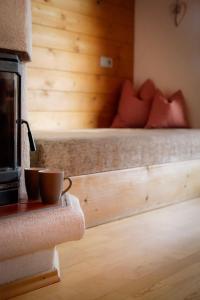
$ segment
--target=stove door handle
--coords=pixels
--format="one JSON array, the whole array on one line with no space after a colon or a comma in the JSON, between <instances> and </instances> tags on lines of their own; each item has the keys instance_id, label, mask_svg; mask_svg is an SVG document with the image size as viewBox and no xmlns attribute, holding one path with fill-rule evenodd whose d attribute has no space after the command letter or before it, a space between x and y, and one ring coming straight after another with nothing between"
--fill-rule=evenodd
<instances>
[{"instance_id":1,"label":"stove door handle","mask_svg":"<svg viewBox=\"0 0 200 300\"><path fill-rule=\"evenodd\" d=\"M33 152L36 151L36 147L35 142L32 135L28 121L27 121L23 119L21 120L21 124L25 124L27 126L28 134L29 142L30 146L30 150Z\"/></svg>"}]
</instances>

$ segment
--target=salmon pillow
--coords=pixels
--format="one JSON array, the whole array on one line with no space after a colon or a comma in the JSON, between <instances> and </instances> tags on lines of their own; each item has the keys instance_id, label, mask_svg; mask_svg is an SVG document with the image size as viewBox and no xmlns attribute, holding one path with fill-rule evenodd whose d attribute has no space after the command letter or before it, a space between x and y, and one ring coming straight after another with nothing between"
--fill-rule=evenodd
<instances>
[{"instance_id":1,"label":"salmon pillow","mask_svg":"<svg viewBox=\"0 0 200 300\"><path fill-rule=\"evenodd\" d=\"M144 128L145 125L148 119L149 112L151 107L152 99L141 99L137 97L134 93L134 89L132 83L128 80L126 80L123 86L121 95L118 108L118 112L114 119L112 124L111 127L114 128Z\"/></svg>"},{"instance_id":2,"label":"salmon pillow","mask_svg":"<svg viewBox=\"0 0 200 300\"><path fill-rule=\"evenodd\" d=\"M149 79L147 80L146 80L140 88L138 93L138 97L143 100L146 101L152 101L155 95L156 89L153 81Z\"/></svg>"},{"instance_id":3,"label":"salmon pillow","mask_svg":"<svg viewBox=\"0 0 200 300\"><path fill-rule=\"evenodd\" d=\"M156 95L155 95L151 110L148 121L146 127L147 128L189 128L189 125L187 117L186 112L185 100L182 92L180 90L175 93L168 99L165 97L163 95L160 91L157 91Z\"/></svg>"}]
</instances>

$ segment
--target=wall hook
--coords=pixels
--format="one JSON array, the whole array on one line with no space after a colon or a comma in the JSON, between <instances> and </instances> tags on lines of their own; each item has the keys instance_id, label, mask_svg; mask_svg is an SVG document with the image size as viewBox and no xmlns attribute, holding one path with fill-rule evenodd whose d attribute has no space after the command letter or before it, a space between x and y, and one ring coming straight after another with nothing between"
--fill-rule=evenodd
<instances>
[{"instance_id":1,"label":"wall hook","mask_svg":"<svg viewBox=\"0 0 200 300\"><path fill-rule=\"evenodd\" d=\"M174 23L177 28L180 25L184 18L186 14L187 9L187 5L185 1L180 0L176 0L176 1L173 8L174 19Z\"/></svg>"}]
</instances>

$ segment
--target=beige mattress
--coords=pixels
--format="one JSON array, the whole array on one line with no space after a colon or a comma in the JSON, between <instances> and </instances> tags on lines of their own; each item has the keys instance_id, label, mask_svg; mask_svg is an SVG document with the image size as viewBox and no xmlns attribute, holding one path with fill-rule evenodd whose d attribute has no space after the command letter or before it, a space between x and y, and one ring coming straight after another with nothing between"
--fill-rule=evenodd
<instances>
[{"instance_id":1,"label":"beige mattress","mask_svg":"<svg viewBox=\"0 0 200 300\"><path fill-rule=\"evenodd\" d=\"M88 130L76 130L65 132L35 132L35 136L37 147L37 151L32 158L32 166L36 166L56 168L65 170L66 175L70 176L95 173L113 170L130 168L188 160L196 159L200 158L200 130L196 129L162 129L158 130L140 129L90 129Z\"/></svg>"}]
</instances>

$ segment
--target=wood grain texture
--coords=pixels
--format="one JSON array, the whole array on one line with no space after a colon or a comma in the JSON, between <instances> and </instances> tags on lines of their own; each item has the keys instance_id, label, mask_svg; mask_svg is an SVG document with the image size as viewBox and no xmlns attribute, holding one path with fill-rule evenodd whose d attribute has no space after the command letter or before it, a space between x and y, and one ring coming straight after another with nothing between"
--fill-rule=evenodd
<instances>
[{"instance_id":1,"label":"wood grain texture","mask_svg":"<svg viewBox=\"0 0 200 300\"><path fill-rule=\"evenodd\" d=\"M38 3L33 3L32 10L33 16L33 20L34 24L44 25L73 32L79 33L96 37L127 43L132 43L133 33L133 26L127 26L113 23L112 20L106 22L102 22L102 20L93 17L89 17L84 15L75 13L70 11L67 11ZM122 18L124 17L122 14Z\"/></svg>"},{"instance_id":2,"label":"wood grain texture","mask_svg":"<svg viewBox=\"0 0 200 300\"><path fill-rule=\"evenodd\" d=\"M1 286L0 287L0 300L6 300L29 292L52 284L60 281L60 278L57 270L56 269L51 271L33 276L15 281L11 283L5 284Z\"/></svg>"},{"instance_id":3,"label":"wood grain texture","mask_svg":"<svg viewBox=\"0 0 200 300\"><path fill-rule=\"evenodd\" d=\"M67 127L69 129L92 128L92 127L99 128L105 128L110 127L113 116L111 113L104 113L99 119L99 112L70 112L65 112L29 112L29 118L33 128L37 131L55 131L65 132Z\"/></svg>"},{"instance_id":4,"label":"wood grain texture","mask_svg":"<svg viewBox=\"0 0 200 300\"><path fill-rule=\"evenodd\" d=\"M96 0L66 0L34 0L35 2L47 4L53 7L63 9L61 10L71 11L80 14L93 17L102 19L106 22L111 20L115 23L118 23L132 26L133 10L127 8L122 6L120 8L114 4L114 1L110 4L105 1L102 1L100 5L98 5Z\"/></svg>"},{"instance_id":5,"label":"wood grain texture","mask_svg":"<svg viewBox=\"0 0 200 300\"><path fill-rule=\"evenodd\" d=\"M106 39L99 39L92 36L84 35L84 36L78 33L66 31L67 30L60 30L60 29L33 24L33 46L48 48L63 50L69 52L79 53L98 56L105 55L103 56L120 57L127 57L130 61L132 58L132 49L131 45L121 44L123 43L111 41Z\"/></svg>"},{"instance_id":6,"label":"wood grain texture","mask_svg":"<svg viewBox=\"0 0 200 300\"><path fill-rule=\"evenodd\" d=\"M82 208L84 212L86 220L86 226L89 227L143 212L190 199L200 196L199 174L200 170L200 160L192 160L192 161L172 163L154 166L129 169L86 175L72 177L73 185L71 189L71 193L75 194L80 200Z\"/></svg>"},{"instance_id":7,"label":"wood grain texture","mask_svg":"<svg viewBox=\"0 0 200 300\"><path fill-rule=\"evenodd\" d=\"M15 298L15 300L39 300L37 299L50 300L56 299L63 300L184 300L200 300L200 287L199 283L200 279L200 241L199 237L200 233L200 199L195 199L129 218L103 225L87 230L85 236L81 241L64 244L58 247L61 265L61 282L55 285L49 286L20 297Z\"/></svg>"},{"instance_id":8,"label":"wood grain texture","mask_svg":"<svg viewBox=\"0 0 200 300\"><path fill-rule=\"evenodd\" d=\"M31 90L67 91L70 92L78 92L80 91L86 93L103 93L105 94L110 93L114 93L119 92L122 83L122 79L117 78L113 77L109 77L98 75L93 76L93 75L81 73L77 74L69 72L49 70L39 69L35 69L29 68L28 73L29 78L28 87ZM37 75L40 74L40 76Z\"/></svg>"},{"instance_id":9,"label":"wood grain texture","mask_svg":"<svg viewBox=\"0 0 200 300\"><path fill-rule=\"evenodd\" d=\"M115 58L113 60L113 68L104 68L100 67L99 60L99 56L84 55L86 54L67 52L60 50L45 48L33 47L33 61L29 65L29 67L50 70L56 70L80 73L98 75L98 74L103 75L119 76L124 77L131 78L132 74L132 70L130 70L129 66L132 65L132 61L126 60L127 59Z\"/></svg>"},{"instance_id":10,"label":"wood grain texture","mask_svg":"<svg viewBox=\"0 0 200 300\"><path fill-rule=\"evenodd\" d=\"M110 111L110 106L117 106L116 98L117 94L107 94L89 93L67 92L40 90L29 90L27 94L28 103L28 107L30 112L63 112L102 112L102 113Z\"/></svg>"},{"instance_id":11,"label":"wood grain texture","mask_svg":"<svg viewBox=\"0 0 200 300\"><path fill-rule=\"evenodd\" d=\"M109 127L116 110L121 87L125 78L133 80L133 36L134 0L103 1L98 5L96 0L32 0L33 27L33 56L28 68L28 103L29 115L33 129L41 128L44 119L46 129L53 130L64 130L75 128ZM113 68L101 68L100 63L100 56L107 56L113 58ZM74 120L64 121L64 113ZM47 123L47 115L51 116Z\"/></svg>"}]
</instances>

